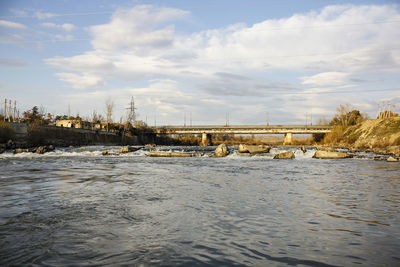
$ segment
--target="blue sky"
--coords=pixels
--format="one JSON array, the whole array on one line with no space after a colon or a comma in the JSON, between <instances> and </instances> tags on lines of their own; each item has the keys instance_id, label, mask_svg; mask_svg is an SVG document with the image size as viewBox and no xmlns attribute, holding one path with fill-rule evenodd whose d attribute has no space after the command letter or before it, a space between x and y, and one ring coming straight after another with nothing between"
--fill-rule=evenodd
<instances>
[{"instance_id":1,"label":"blue sky","mask_svg":"<svg viewBox=\"0 0 400 267\"><path fill-rule=\"evenodd\" d=\"M375 116L382 101L389 101L400 106L400 4L396 1L338 1L320 0L298 1L189 1L114 1L96 0L86 1L66 0L50 1L40 0L12 1L2 0L0 4L0 98L17 100L20 112L42 104L47 111L57 115L66 114L69 106L72 114L89 118L94 111L105 114L105 101L110 98L115 104L114 121L124 120L131 95L135 98L139 118L151 124L184 124L185 113L188 125L191 116L193 124L225 124L227 113L231 124L264 124L268 115L271 124L302 124L312 116L314 124L322 117L331 118L339 104L351 104L371 117Z\"/></svg>"}]
</instances>

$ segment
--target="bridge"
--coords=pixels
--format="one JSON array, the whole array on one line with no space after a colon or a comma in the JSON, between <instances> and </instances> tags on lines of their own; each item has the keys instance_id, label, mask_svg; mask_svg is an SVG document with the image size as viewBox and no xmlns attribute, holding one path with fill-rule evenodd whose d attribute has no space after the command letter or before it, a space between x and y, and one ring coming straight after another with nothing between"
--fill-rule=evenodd
<instances>
[{"instance_id":1,"label":"bridge","mask_svg":"<svg viewBox=\"0 0 400 267\"><path fill-rule=\"evenodd\" d=\"M292 144L292 134L324 134L330 132L333 126L320 125L316 125L312 126L308 125L271 125L273 126L265 125L243 125L241 126L161 126L154 128L155 132L158 134L202 134L202 145L206 145L211 143L211 135L214 134L285 134L284 144Z\"/></svg>"}]
</instances>

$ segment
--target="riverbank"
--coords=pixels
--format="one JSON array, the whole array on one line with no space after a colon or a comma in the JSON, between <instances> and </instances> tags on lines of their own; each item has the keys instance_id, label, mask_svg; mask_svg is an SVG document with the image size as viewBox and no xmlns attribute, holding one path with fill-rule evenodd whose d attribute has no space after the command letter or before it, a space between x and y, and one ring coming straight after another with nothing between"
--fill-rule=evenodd
<instances>
[{"instance_id":1,"label":"riverbank","mask_svg":"<svg viewBox=\"0 0 400 267\"><path fill-rule=\"evenodd\" d=\"M339 126L334 128L331 133L327 134L322 143L323 145L334 146L342 148L347 148L351 151L355 151L359 150L375 152L375 153L391 155L398 157L400 157L400 117L391 117L393 118L379 119L369 119L350 127L344 129Z\"/></svg>"}]
</instances>

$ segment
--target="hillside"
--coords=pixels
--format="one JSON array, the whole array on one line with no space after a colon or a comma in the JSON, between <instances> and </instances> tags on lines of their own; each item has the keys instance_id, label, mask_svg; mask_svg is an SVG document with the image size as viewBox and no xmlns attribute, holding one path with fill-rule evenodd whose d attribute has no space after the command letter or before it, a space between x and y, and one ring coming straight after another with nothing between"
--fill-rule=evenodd
<instances>
[{"instance_id":1,"label":"hillside","mask_svg":"<svg viewBox=\"0 0 400 267\"><path fill-rule=\"evenodd\" d=\"M371 150L382 153L388 153L400 155L400 117L392 117L392 118L368 120L359 123L346 129L340 142L340 144L356 149Z\"/></svg>"}]
</instances>

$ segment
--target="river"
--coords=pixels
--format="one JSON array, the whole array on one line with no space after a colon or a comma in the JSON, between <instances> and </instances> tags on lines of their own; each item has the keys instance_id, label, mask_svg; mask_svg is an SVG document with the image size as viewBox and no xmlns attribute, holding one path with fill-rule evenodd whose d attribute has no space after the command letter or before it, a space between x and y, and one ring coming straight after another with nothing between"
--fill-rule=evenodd
<instances>
[{"instance_id":1,"label":"river","mask_svg":"<svg viewBox=\"0 0 400 267\"><path fill-rule=\"evenodd\" d=\"M304 154L296 148L274 148L270 154L255 156L242 156L234 152L226 158L211 158L207 156L212 148L178 147L163 147L161 150L207 152L203 157L181 158L146 158L144 150L117 156L102 156L101 152L106 149L118 151L119 147L93 147L64 148L42 155L28 153L16 154L6 153L0 155L0 265L73 266L77 265L194 266L400 266L400 162L373 161L374 154L362 153L365 157L339 160L320 160L311 158L315 150L311 148ZM296 160L274 160L272 155L287 149L295 150Z\"/></svg>"}]
</instances>

